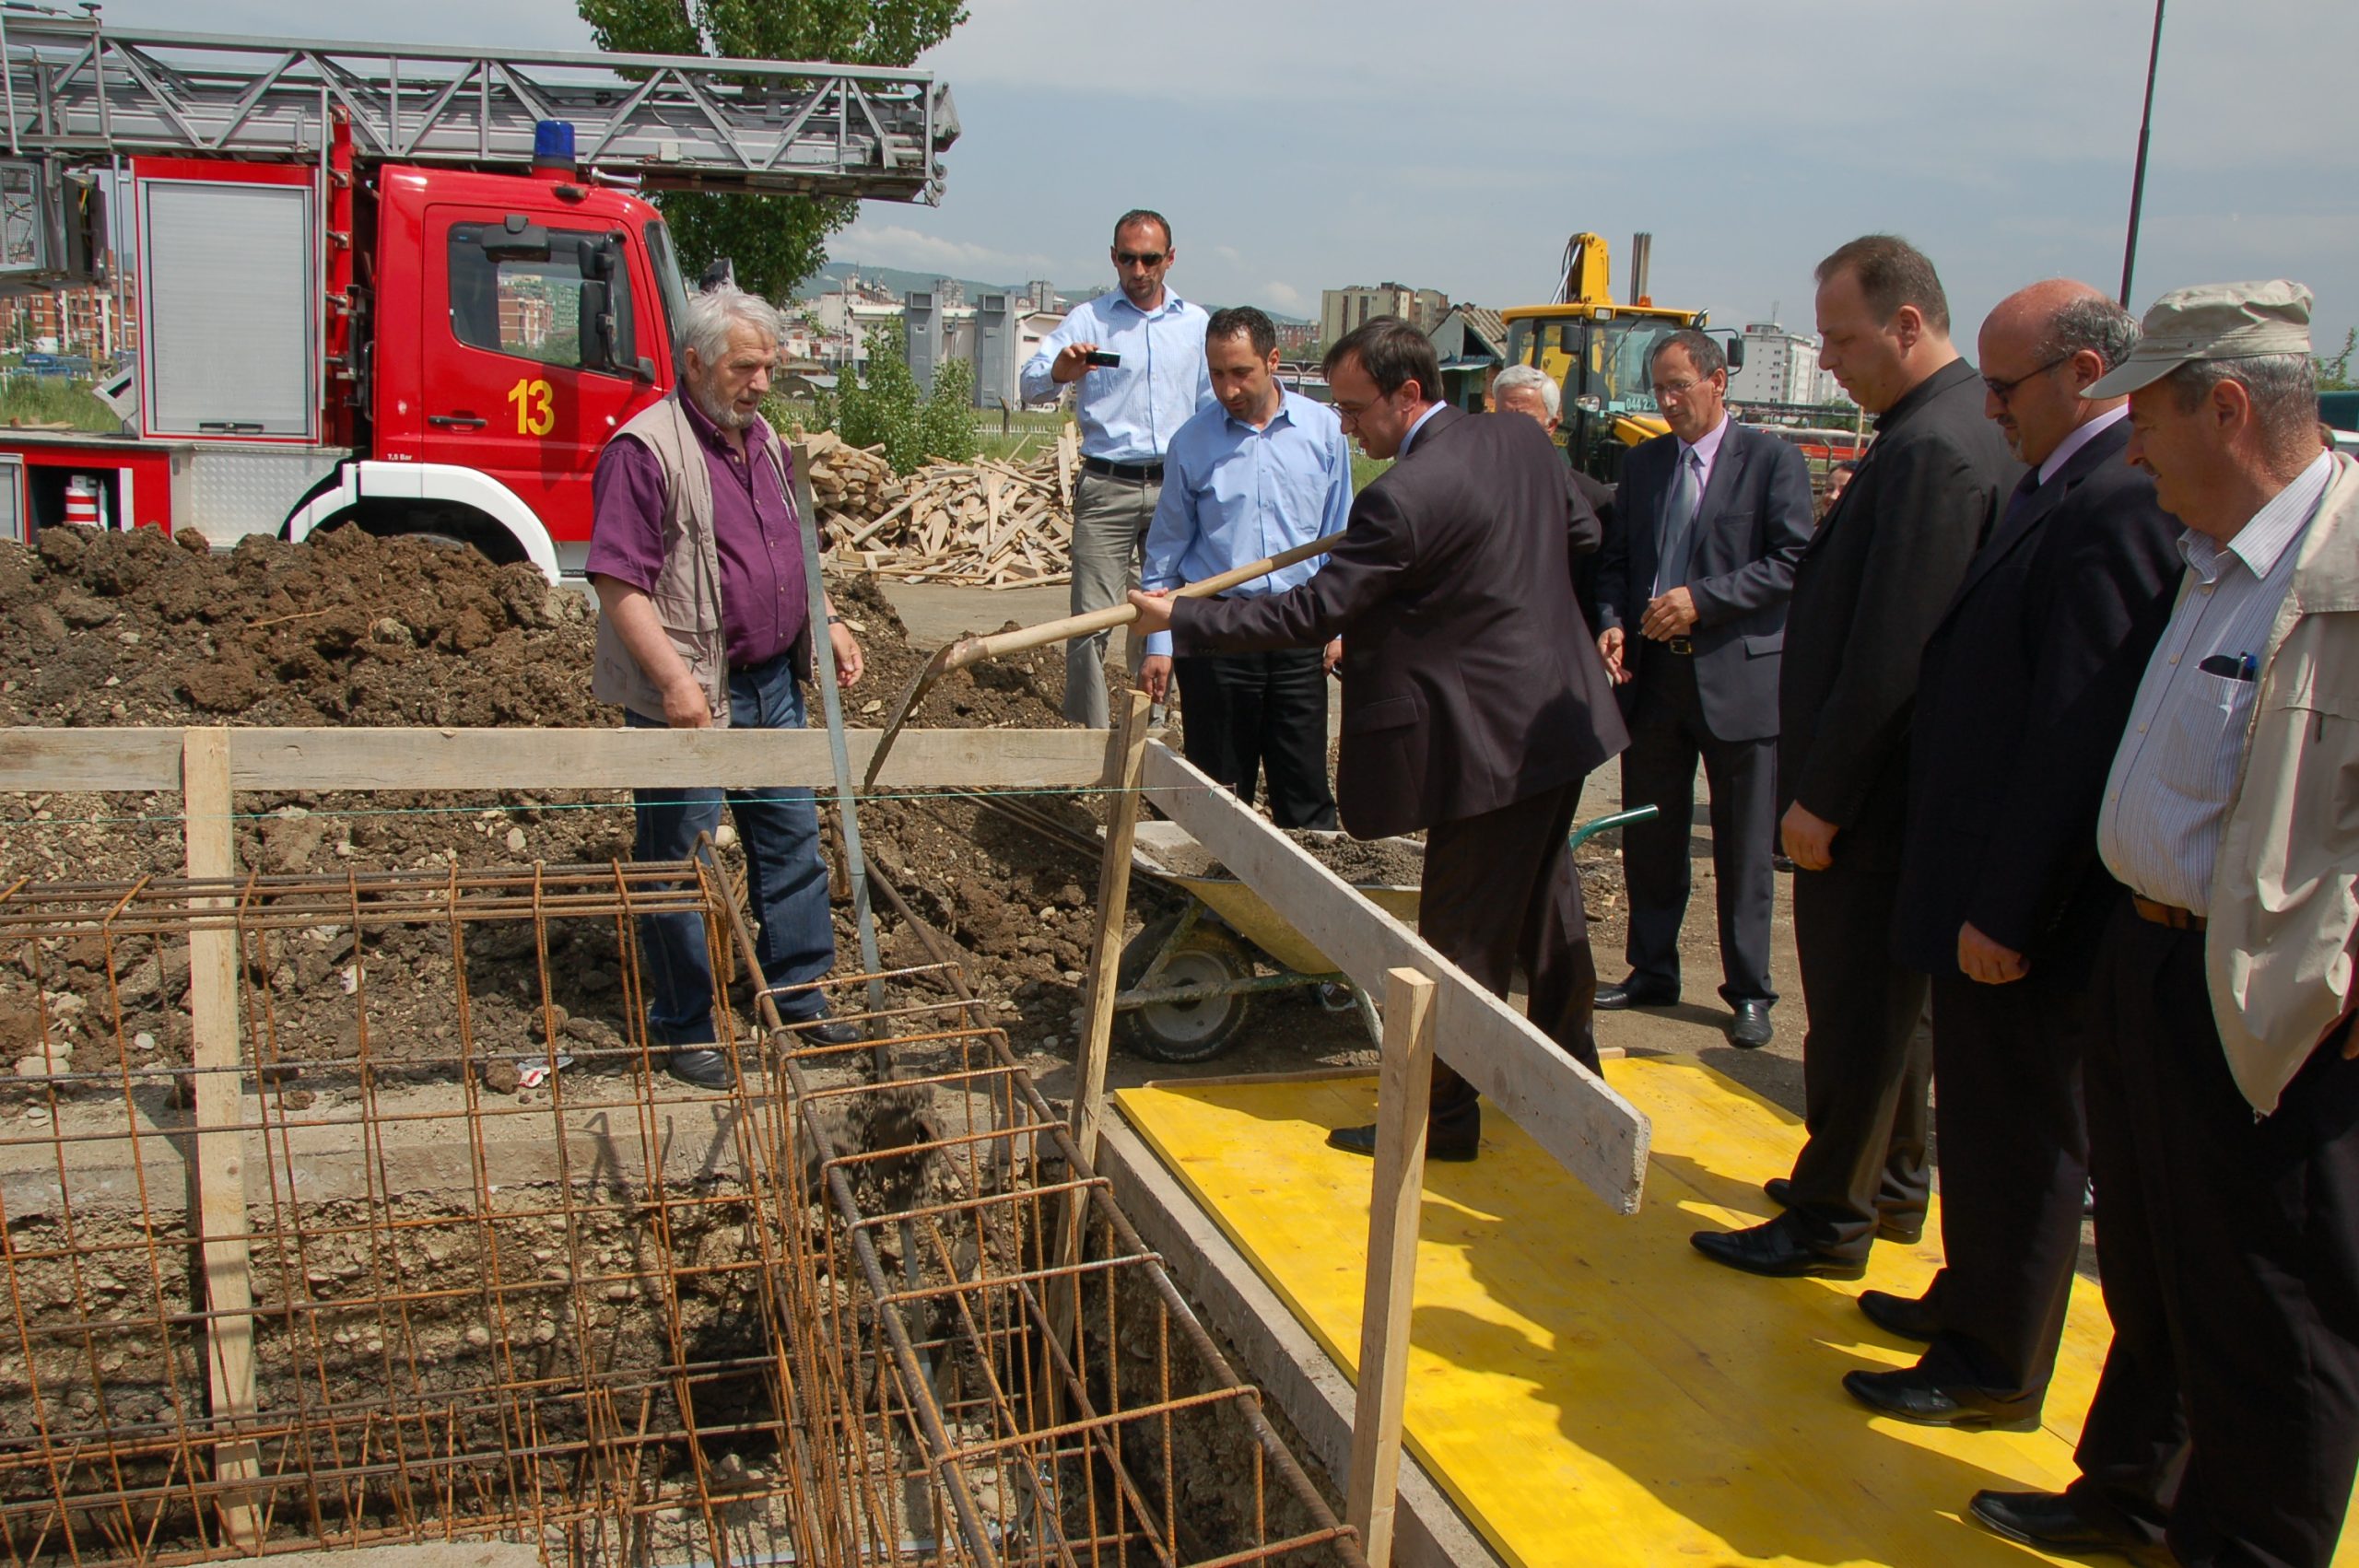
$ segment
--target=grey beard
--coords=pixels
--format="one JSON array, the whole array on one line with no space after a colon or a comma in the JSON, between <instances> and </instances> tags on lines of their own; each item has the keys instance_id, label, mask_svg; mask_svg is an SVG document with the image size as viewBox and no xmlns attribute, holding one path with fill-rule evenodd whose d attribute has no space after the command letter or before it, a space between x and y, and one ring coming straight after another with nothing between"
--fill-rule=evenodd
<instances>
[{"instance_id":1,"label":"grey beard","mask_svg":"<svg viewBox=\"0 0 2359 1568\"><path fill-rule=\"evenodd\" d=\"M686 389L700 411L721 429L732 431L742 431L749 427L754 416L750 414L740 413L733 404L716 403L709 388L689 382Z\"/></svg>"}]
</instances>

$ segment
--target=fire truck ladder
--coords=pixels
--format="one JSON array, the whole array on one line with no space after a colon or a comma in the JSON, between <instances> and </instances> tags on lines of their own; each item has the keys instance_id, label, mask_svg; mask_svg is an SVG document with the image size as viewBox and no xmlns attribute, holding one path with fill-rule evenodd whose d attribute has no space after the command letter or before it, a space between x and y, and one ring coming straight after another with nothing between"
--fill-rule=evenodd
<instances>
[{"instance_id":1,"label":"fire truck ladder","mask_svg":"<svg viewBox=\"0 0 2359 1568\"><path fill-rule=\"evenodd\" d=\"M663 189L938 201L945 171L938 157L959 135L949 89L927 72L822 64L595 53L515 53L108 29L93 19L0 11L0 95L7 153L88 163L123 155L176 155L282 161L320 156L334 110L348 115L355 151L365 158L511 172L531 162L536 122L559 119L574 124L581 166Z\"/></svg>"}]
</instances>

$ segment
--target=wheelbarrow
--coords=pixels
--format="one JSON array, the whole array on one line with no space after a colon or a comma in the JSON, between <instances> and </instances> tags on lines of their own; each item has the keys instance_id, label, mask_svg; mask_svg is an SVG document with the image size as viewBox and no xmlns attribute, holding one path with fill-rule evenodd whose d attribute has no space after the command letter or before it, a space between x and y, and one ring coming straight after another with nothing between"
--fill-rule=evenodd
<instances>
[{"instance_id":1,"label":"wheelbarrow","mask_svg":"<svg viewBox=\"0 0 2359 1568\"><path fill-rule=\"evenodd\" d=\"M1180 912L1152 920L1125 947L1117 972L1116 1026L1129 1047L1152 1059L1181 1063L1207 1060L1226 1047L1242 1029L1258 995L1318 986L1328 1006L1357 1011L1373 1044L1381 1047L1381 1024L1370 998L1247 883L1226 872L1206 875L1182 869L1205 858L1193 838L1176 823L1142 821L1135 828L1133 869L1179 891L1185 900ZM1416 886L1354 883L1355 889L1403 923L1416 923L1420 890ZM1572 848L1597 833L1654 816L1657 808L1648 806L1598 819L1569 835ZM1385 840L1417 848L1414 840Z\"/></svg>"}]
</instances>

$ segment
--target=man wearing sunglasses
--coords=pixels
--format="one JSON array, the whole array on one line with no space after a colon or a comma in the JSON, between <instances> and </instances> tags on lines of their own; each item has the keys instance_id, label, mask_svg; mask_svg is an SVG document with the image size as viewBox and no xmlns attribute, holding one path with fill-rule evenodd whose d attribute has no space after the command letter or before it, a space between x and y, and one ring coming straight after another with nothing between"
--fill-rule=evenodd
<instances>
[{"instance_id":1,"label":"man wearing sunglasses","mask_svg":"<svg viewBox=\"0 0 2359 1568\"><path fill-rule=\"evenodd\" d=\"M1160 499L1166 450L1176 432L1201 409L1215 405L1203 347L1208 313L1167 289L1165 277L1177 258L1168 221L1153 210L1133 209L1118 219L1111 252L1120 288L1074 307L1022 369L1021 395L1027 404L1049 402L1074 382L1083 469L1074 488L1070 604L1075 615L1115 605L1138 580L1139 549ZM1103 663L1112 635L1109 630L1067 643L1065 718L1092 729L1110 724ZM1131 662L1135 670L1144 642L1133 638Z\"/></svg>"}]
</instances>

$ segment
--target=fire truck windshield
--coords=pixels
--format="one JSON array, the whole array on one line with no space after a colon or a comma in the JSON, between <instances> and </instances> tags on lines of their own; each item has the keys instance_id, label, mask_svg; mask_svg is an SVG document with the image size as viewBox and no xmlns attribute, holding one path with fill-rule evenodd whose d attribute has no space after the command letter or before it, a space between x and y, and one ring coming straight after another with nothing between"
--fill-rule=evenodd
<instances>
[{"instance_id":1,"label":"fire truck windshield","mask_svg":"<svg viewBox=\"0 0 2359 1568\"><path fill-rule=\"evenodd\" d=\"M675 252L666 225L658 219L646 224L645 238L660 291L665 321L665 339L672 346L675 380L681 372L681 337L687 298Z\"/></svg>"}]
</instances>

